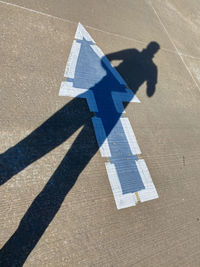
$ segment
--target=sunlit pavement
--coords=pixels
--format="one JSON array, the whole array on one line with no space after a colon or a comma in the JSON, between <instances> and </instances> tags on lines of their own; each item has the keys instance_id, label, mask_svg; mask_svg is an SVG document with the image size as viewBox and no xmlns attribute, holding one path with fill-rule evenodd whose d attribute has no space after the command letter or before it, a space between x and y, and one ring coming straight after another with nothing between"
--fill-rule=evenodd
<instances>
[{"instance_id":1,"label":"sunlit pavement","mask_svg":"<svg viewBox=\"0 0 200 267\"><path fill-rule=\"evenodd\" d=\"M0 160L0 248L0 266L80 266L200 266L200 213L199 208L200 168L199 145L200 129L199 124L200 112L200 56L199 3L195 1L128 0L94 1L13 0L0 2L1 30L1 54L0 91L1 95ZM152 59L158 70L157 83L153 95L148 97L145 82L137 89L137 96L142 103L130 103L126 108L126 114L132 126L142 153L140 157L145 160L160 198L125 209L117 210L105 167L105 158L102 158L98 149L89 111L85 100L58 96L65 68L79 20L94 39L105 55L127 49L136 49L141 52L152 41L158 42L160 49ZM115 59L112 63L117 67L122 62ZM131 66L126 70L131 73Z\"/></svg>"}]
</instances>

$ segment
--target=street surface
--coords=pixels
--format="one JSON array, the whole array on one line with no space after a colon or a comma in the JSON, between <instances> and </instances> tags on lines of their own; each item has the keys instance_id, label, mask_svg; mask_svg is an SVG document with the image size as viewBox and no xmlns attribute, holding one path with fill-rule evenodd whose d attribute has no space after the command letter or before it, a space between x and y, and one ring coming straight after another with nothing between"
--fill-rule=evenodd
<instances>
[{"instance_id":1,"label":"street surface","mask_svg":"<svg viewBox=\"0 0 200 267\"><path fill-rule=\"evenodd\" d=\"M64 0L57 1L49 0L8 0L0 2L1 31L0 48L1 53L0 92L1 96L0 139L0 266L92 266L147 267L200 266L200 141L200 47L200 3L196 0L152 0L109 0L96 1ZM95 112L91 112L85 99L59 95L60 87L64 79L64 73L76 31L78 22L82 24L142 103L125 103L125 118L128 118L137 140L141 153L137 157L145 161L159 197L127 208L117 210L105 165L110 159L101 156L92 121ZM150 58L148 47L152 42L159 47Z\"/></svg>"}]
</instances>

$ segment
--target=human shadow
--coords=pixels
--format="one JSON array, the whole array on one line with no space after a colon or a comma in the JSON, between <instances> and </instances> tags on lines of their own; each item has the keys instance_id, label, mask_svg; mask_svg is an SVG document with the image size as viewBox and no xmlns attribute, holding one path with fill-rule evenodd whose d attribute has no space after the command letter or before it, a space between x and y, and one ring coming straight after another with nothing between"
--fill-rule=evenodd
<instances>
[{"instance_id":1,"label":"human shadow","mask_svg":"<svg viewBox=\"0 0 200 267\"><path fill-rule=\"evenodd\" d=\"M66 196L73 186L80 174L98 150L98 146L96 142L91 120L93 115L89 110L86 101L78 98L75 98L58 111L23 140L0 155L0 184L2 185L14 175L18 173L35 161L39 159L68 139L76 131L81 127L83 127L71 147L68 151L58 167L42 190L34 200L23 217L16 231L6 243L0 251L0 266L22 266L31 252L58 211ZM103 120L107 138L121 116L113 102L111 91L123 92L126 90L125 86L118 83L113 77L112 73L107 69L102 60L102 64L105 71L105 76L90 89L93 93L97 102L98 110L98 114ZM125 73L128 68L131 68L130 61L127 56L127 52L122 51L108 55L109 60L120 59L124 61L117 67L126 81ZM131 81L130 88L133 83L138 86L137 91L145 77L150 77L151 75L142 74L142 58L140 61L137 54L137 59L140 65L133 63L135 72L138 66L140 76L132 78L129 76L128 85ZM157 78L153 79L148 78L146 82L150 84L148 88L155 88ZM148 63L148 73L154 73L149 68L155 68L155 65ZM142 53L142 57L145 63L145 56L150 57L148 52ZM148 94L153 95L152 91ZM124 106L129 104L125 102ZM81 94L79 97L84 98ZM126 50L130 54L130 50ZM149 58L146 62L150 62Z\"/></svg>"},{"instance_id":2,"label":"human shadow","mask_svg":"<svg viewBox=\"0 0 200 267\"><path fill-rule=\"evenodd\" d=\"M158 73L157 67L153 61L154 56L160 48L159 44L156 42L150 42L141 52L136 49L128 49L116 52L106 55L110 61L117 60L123 60L116 68L117 70L128 84L129 88L131 88L135 94L136 94L141 85L146 81L146 92L148 97L151 97L155 93Z\"/></svg>"}]
</instances>

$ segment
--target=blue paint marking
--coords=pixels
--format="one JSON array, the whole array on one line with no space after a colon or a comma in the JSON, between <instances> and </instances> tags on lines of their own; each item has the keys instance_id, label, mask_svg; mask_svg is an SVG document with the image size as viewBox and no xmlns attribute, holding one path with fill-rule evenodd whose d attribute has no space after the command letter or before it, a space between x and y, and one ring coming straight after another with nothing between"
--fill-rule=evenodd
<instances>
[{"instance_id":1,"label":"blue paint marking","mask_svg":"<svg viewBox=\"0 0 200 267\"><path fill-rule=\"evenodd\" d=\"M81 43L81 46L75 70L74 79L67 78L67 81L73 82L73 86L77 88L82 88L92 90L95 98L98 109L96 116L101 118L106 134L111 153L110 162L114 164L116 169L121 186L123 195L124 194L137 192L145 188L137 168L136 163L138 159L137 155L133 155L130 148L120 120L119 120L123 115L117 111L112 96L112 92L117 92L126 93L126 87L119 82L104 62L105 58L101 59L94 51L91 46L93 43L83 38L83 40L76 40ZM77 97L84 97L84 94Z\"/></svg>"}]
</instances>

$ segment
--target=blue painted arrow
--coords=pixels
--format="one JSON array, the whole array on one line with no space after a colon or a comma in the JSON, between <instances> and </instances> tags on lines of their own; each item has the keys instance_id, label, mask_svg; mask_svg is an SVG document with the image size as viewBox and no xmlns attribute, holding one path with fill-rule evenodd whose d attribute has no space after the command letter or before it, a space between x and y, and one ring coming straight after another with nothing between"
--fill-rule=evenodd
<instances>
[{"instance_id":1,"label":"blue painted arrow","mask_svg":"<svg viewBox=\"0 0 200 267\"><path fill-rule=\"evenodd\" d=\"M97 118L101 119L109 145L111 155L110 162L114 164L117 171L123 194L136 192L145 188L137 168L135 161L138 160L137 155L132 154L127 138L120 120L121 115L116 108L116 103L114 103L113 92L115 92L127 94L127 89L122 79L121 82L116 77L108 66L107 60L104 55L101 59L98 54L93 49L91 46L95 43L90 40L86 40L83 35L83 38L76 41L80 46L73 79L68 77L65 81L73 83L73 87L77 89L80 88L92 91L94 97L93 99L96 103L97 108L96 113ZM87 98L88 91L84 94L80 94L78 97Z\"/></svg>"},{"instance_id":2,"label":"blue painted arrow","mask_svg":"<svg viewBox=\"0 0 200 267\"><path fill-rule=\"evenodd\" d=\"M140 102L130 89L127 89L125 82L98 47L96 46L94 41L80 23L77 30L73 44L65 72L66 81L61 84L60 95L64 95L76 97L86 98L91 112L94 111L96 116L92 118L97 139L102 156L110 157L110 165L114 166L121 188L122 194L127 194L137 192L145 189L141 174L141 169L139 172L137 162L139 161L137 155L141 153L133 132L131 126L127 122L128 118L123 117L124 107L122 101L131 102ZM112 179L112 175L107 168L110 183ZM135 144L135 148L130 146L130 138Z\"/></svg>"}]
</instances>

